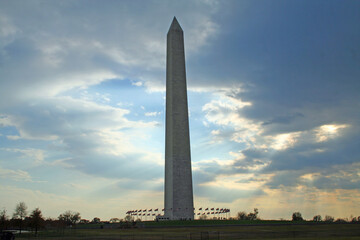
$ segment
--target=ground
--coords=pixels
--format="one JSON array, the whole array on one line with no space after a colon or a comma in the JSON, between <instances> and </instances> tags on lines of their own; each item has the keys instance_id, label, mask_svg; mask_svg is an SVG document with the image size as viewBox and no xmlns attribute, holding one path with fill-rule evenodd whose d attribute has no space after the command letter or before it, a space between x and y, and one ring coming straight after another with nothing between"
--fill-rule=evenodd
<instances>
[{"instance_id":1,"label":"ground","mask_svg":"<svg viewBox=\"0 0 360 240\"><path fill-rule=\"evenodd\" d=\"M151 240L170 239L217 239L221 240L232 239L296 239L343 239L360 240L360 224L352 224L348 223L342 224L325 224L303 223L299 224L271 223L267 224L262 223L250 225L248 224L232 225L225 225L201 226L197 225L189 226L185 224L182 226L173 226L150 224L142 228L130 229L74 229L68 229L60 231L44 231L36 238L30 234L19 236L15 239L42 239L61 240L99 239L118 240L116 239L131 240L143 240L147 239Z\"/></svg>"}]
</instances>

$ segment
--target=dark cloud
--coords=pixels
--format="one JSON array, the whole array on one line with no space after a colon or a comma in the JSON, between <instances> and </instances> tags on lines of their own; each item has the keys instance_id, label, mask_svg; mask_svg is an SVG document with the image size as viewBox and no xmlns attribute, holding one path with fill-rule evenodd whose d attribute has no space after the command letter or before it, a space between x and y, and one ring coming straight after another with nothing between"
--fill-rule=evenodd
<instances>
[{"instance_id":1,"label":"dark cloud","mask_svg":"<svg viewBox=\"0 0 360 240\"><path fill-rule=\"evenodd\" d=\"M241 121L235 126L228 123L225 127L219 123L219 131L216 135L224 141L233 141L233 136L238 136L236 140L250 143L249 147L238 146L238 151L244 156L235 160L230 172L228 167L218 166L228 174L242 173L267 174L275 175L264 185L271 188L294 187L300 185L329 190L358 188L359 176L355 174L350 178L334 176L334 166L339 166L346 174L351 171L346 167L359 161L360 151L358 147L360 128L359 96L360 58L360 30L354 28L354 23L360 21L360 16L357 11L360 6L358 2L348 2L341 4L337 1L329 1L325 7L320 1L304 3L279 1L271 3L253 1L238 3L227 3L235 9L241 6L245 10L243 14L237 14L237 28L227 21L234 21L235 11L228 10L220 22L222 34L214 41L218 51L209 51L190 60L193 65L190 74L194 74L194 79L191 84L234 88L230 90L219 90L219 94L231 99L251 102L251 106L234 109L225 107L212 110L210 117L217 116L234 116L245 119L257 125L261 130L256 132L255 139L251 143L241 126L245 121ZM324 141L317 140L316 133L318 127L330 124L339 125L344 124L348 126L337 135ZM286 133L299 133L293 143L283 149L274 149L272 145L275 136ZM300 176L320 171L321 176L308 183Z\"/></svg>"},{"instance_id":2,"label":"dark cloud","mask_svg":"<svg viewBox=\"0 0 360 240\"><path fill-rule=\"evenodd\" d=\"M359 181L358 176L352 176L351 178L347 177L341 177L327 176L324 176L317 178L310 184L309 185L315 187L319 189L327 190L342 189L359 189L360 183L360 179Z\"/></svg>"},{"instance_id":3,"label":"dark cloud","mask_svg":"<svg viewBox=\"0 0 360 240\"><path fill-rule=\"evenodd\" d=\"M268 121L262 123L262 125L279 124L291 124L296 118L300 118L304 117L304 115L300 113L295 113L291 115L289 115L275 116L271 119Z\"/></svg>"},{"instance_id":4,"label":"dark cloud","mask_svg":"<svg viewBox=\"0 0 360 240\"><path fill-rule=\"evenodd\" d=\"M203 183L210 182L214 180L215 180L216 176L217 176L216 172L210 171L197 170L193 170L192 175L193 173L193 181L194 185L202 184ZM220 168L221 167L217 168L220 169Z\"/></svg>"},{"instance_id":5,"label":"dark cloud","mask_svg":"<svg viewBox=\"0 0 360 240\"><path fill-rule=\"evenodd\" d=\"M271 178L271 180L266 183L266 187L267 186L270 188L275 188L275 189L283 187L295 187L299 185L300 185L299 177L302 175L302 172L294 171L282 171L278 172L274 172L275 174L275 176Z\"/></svg>"},{"instance_id":6,"label":"dark cloud","mask_svg":"<svg viewBox=\"0 0 360 240\"><path fill-rule=\"evenodd\" d=\"M360 150L358 148L355 143L356 142L360 141L360 138L356 135L350 134L346 136L320 143L307 143L305 142L299 145L284 151L278 151L271 156L271 164L263 170L265 171L284 170L294 170L310 168L325 168L339 164L350 164L359 161L358 156ZM324 149L324 151L318 151L318 149Z\"/></svg>"}]
</instances>

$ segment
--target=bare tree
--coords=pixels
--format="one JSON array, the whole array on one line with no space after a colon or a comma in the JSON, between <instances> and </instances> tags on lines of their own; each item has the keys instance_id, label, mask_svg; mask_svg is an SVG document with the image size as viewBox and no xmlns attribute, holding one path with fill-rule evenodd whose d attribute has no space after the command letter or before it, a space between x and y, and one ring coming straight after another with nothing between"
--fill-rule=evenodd
<instances>
[{"instance_id":1,"label":"bare tree","mask_svg":"<svg viewBox=\"0 0 360 240\"><path fill-rule=\"evenodd\" d=\"M33 228L35 228L35 235L37 235L38 229L42 227L45 221L42 215L41 209L37 208L33 210L30 216L30 222Z\"/></svg>"},{"instance_id":2,"label":"bare tree","mask_svg":"<svg viewBox=\"0 0 360 240\"><path fill-rule=\"evenodd\" d=\"M334 217L327 215L326 215L324 219L325 222L334 222Z\"/></svg>"},{"instance_id":3,"label":"bare tree","mask_svg":"<svg viewBox=\"0 0 360 240\"><path fill-rule=\"evenodd\" d=\"M240 220L247 220L247 216L246 212L242 211L240 212L238 212L237 215L237 219Z\"/></svg>"},{"instance_id":4,"label":"bare tree","mask_svg":"<svg viewBox=\"0 0 360 240\"><path fill-rule=\"evenodd\" d=\"M6 209L4 209L0 211L0 231L5 230L7 228L8 220L8 216L6 212Z\"/></svg>"},{"instance_id":5,"label":"bare tree","mask_svg":"<svg viewBox=\"0 0 360 240\"><path fill-rule=\"evenodd\" d=\"M257 220L258 218L258 213L259 213L257 208L254 208L254 212L253 213L249 213L247 216L247 219L250 220Z\"/></svg>"},{"instance_id":6,"label":"bare tree","mask_svg":"<svg viewBox=\"0 0 360 240\"><path fill-rule=\"evenodd\" d=\"M315 222L319 222L323 220L322 219L321 215L315 215L313 218L314 223Z\"/></svg>"},{"instance_id":7,"label":"bare tree","mask_svg":"<svg viewBox=\"0 0 360 240\"><path fill-rule=\"evenodd\" d=\"M23 223L23 221L27 215L27 207L25 203L23 202L21 202L17 205L16 206L15 211L13 215L13 218L18 220L20 229L20 234L21 234Z\"/></svg>"},{"instance_id":8,"label":"bare tree","mask_svg":"<svg viewBox=\"0 0 360 240\"><path fill-rule=\"evenodd\" d=\"M254 208L254 212L251 212L247 214L246 212L242 211L237 213L237 219L240 220L257 220L258 218L258 212L259 214L258 208Z\"/></svg>"},{"instance_id":9,"label":"bare tree","mask_svg":"<svg viewBox=\"0 0 360 240\"><path fill-rule=\"evenodd\" d=\"M80 221L81 217L79 212L73 212L69 210L65 212L64 213L59 215L58 219L64 223L64 224L69 226L70 225L75 225Z\"/></svg>"}]
</instances>

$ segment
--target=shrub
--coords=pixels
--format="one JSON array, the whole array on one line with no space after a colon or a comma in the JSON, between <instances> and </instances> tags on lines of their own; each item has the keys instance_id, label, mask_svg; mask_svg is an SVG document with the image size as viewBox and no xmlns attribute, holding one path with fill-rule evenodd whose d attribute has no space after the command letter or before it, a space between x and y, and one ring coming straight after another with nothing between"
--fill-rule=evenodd
<instances>
[{"instance_id":1,"label":"shrub","mask_svg":"<svg viewBox=\"0 0 360 240\"><path fill-rule=\"evenodd\" d=\"M324 219L325 222L334 222L334 217L327 215L326 215Z\"/></svg>"},{"instance_id":2,"label":"shrub","mask_svg":"<svg viewBox=\"0 0 360 240\"><path fill-rule=\"evenodd\" d=\"M321 215L315 215L313 218L314 223L315 222L319 222L323 220L322 219Z\"/></svg>"}]
</instances>

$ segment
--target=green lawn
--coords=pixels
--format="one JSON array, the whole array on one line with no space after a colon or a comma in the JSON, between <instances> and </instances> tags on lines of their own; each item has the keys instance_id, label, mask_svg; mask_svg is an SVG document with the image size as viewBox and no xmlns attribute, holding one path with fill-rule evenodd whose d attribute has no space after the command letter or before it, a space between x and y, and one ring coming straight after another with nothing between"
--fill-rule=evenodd
<instances>
[{"instance_id":1,"label":"green lawn","mask_svg":"<svg viewBox=\"0 0 360 240\"><path fill-rule=\"evenodd\" d=\"M193 221L191 226L185 226L187 223L179 227L165 226L165 223L159 224L161 227L154 227L155 223L146 223L144 228L128 229L69 229L62 231L43 231L36 238L30 234L15 237L18 239L60 240L103 239L116 240L114 239L133 240L143 240L147 239L151 240L170 239L210 239L228 240L235 239L280 239L284 240L289 239L345 239L360 240L360 224L332 224L292 225L274 225L275 221L267 222L270 224L262 224L258 223L254 225L248 225L244 224L235 226L231 225L225 226L220 226L218 222L210 226L199 226L200 222ZM166 222L168 225L172 222ZM153 227L145 227L151 225Z\"/></svg>"},{"instance_id":2,"label":"green lawn","mask_svg":"<svg viewBox=\"0 0 360 240\"><path fill-rule=\"evenodd\" d=\"M146 226L198 226L219 225L260 225L265 224L269 225L274 224L296 224L307 223L305 222L299 222L274 220L257 220L253 221L249 220L240 220L242 221L236 220L196 220L194 221L167 221L157 222L153 221L143 222Z\"/></svg>"}]
</instances>

